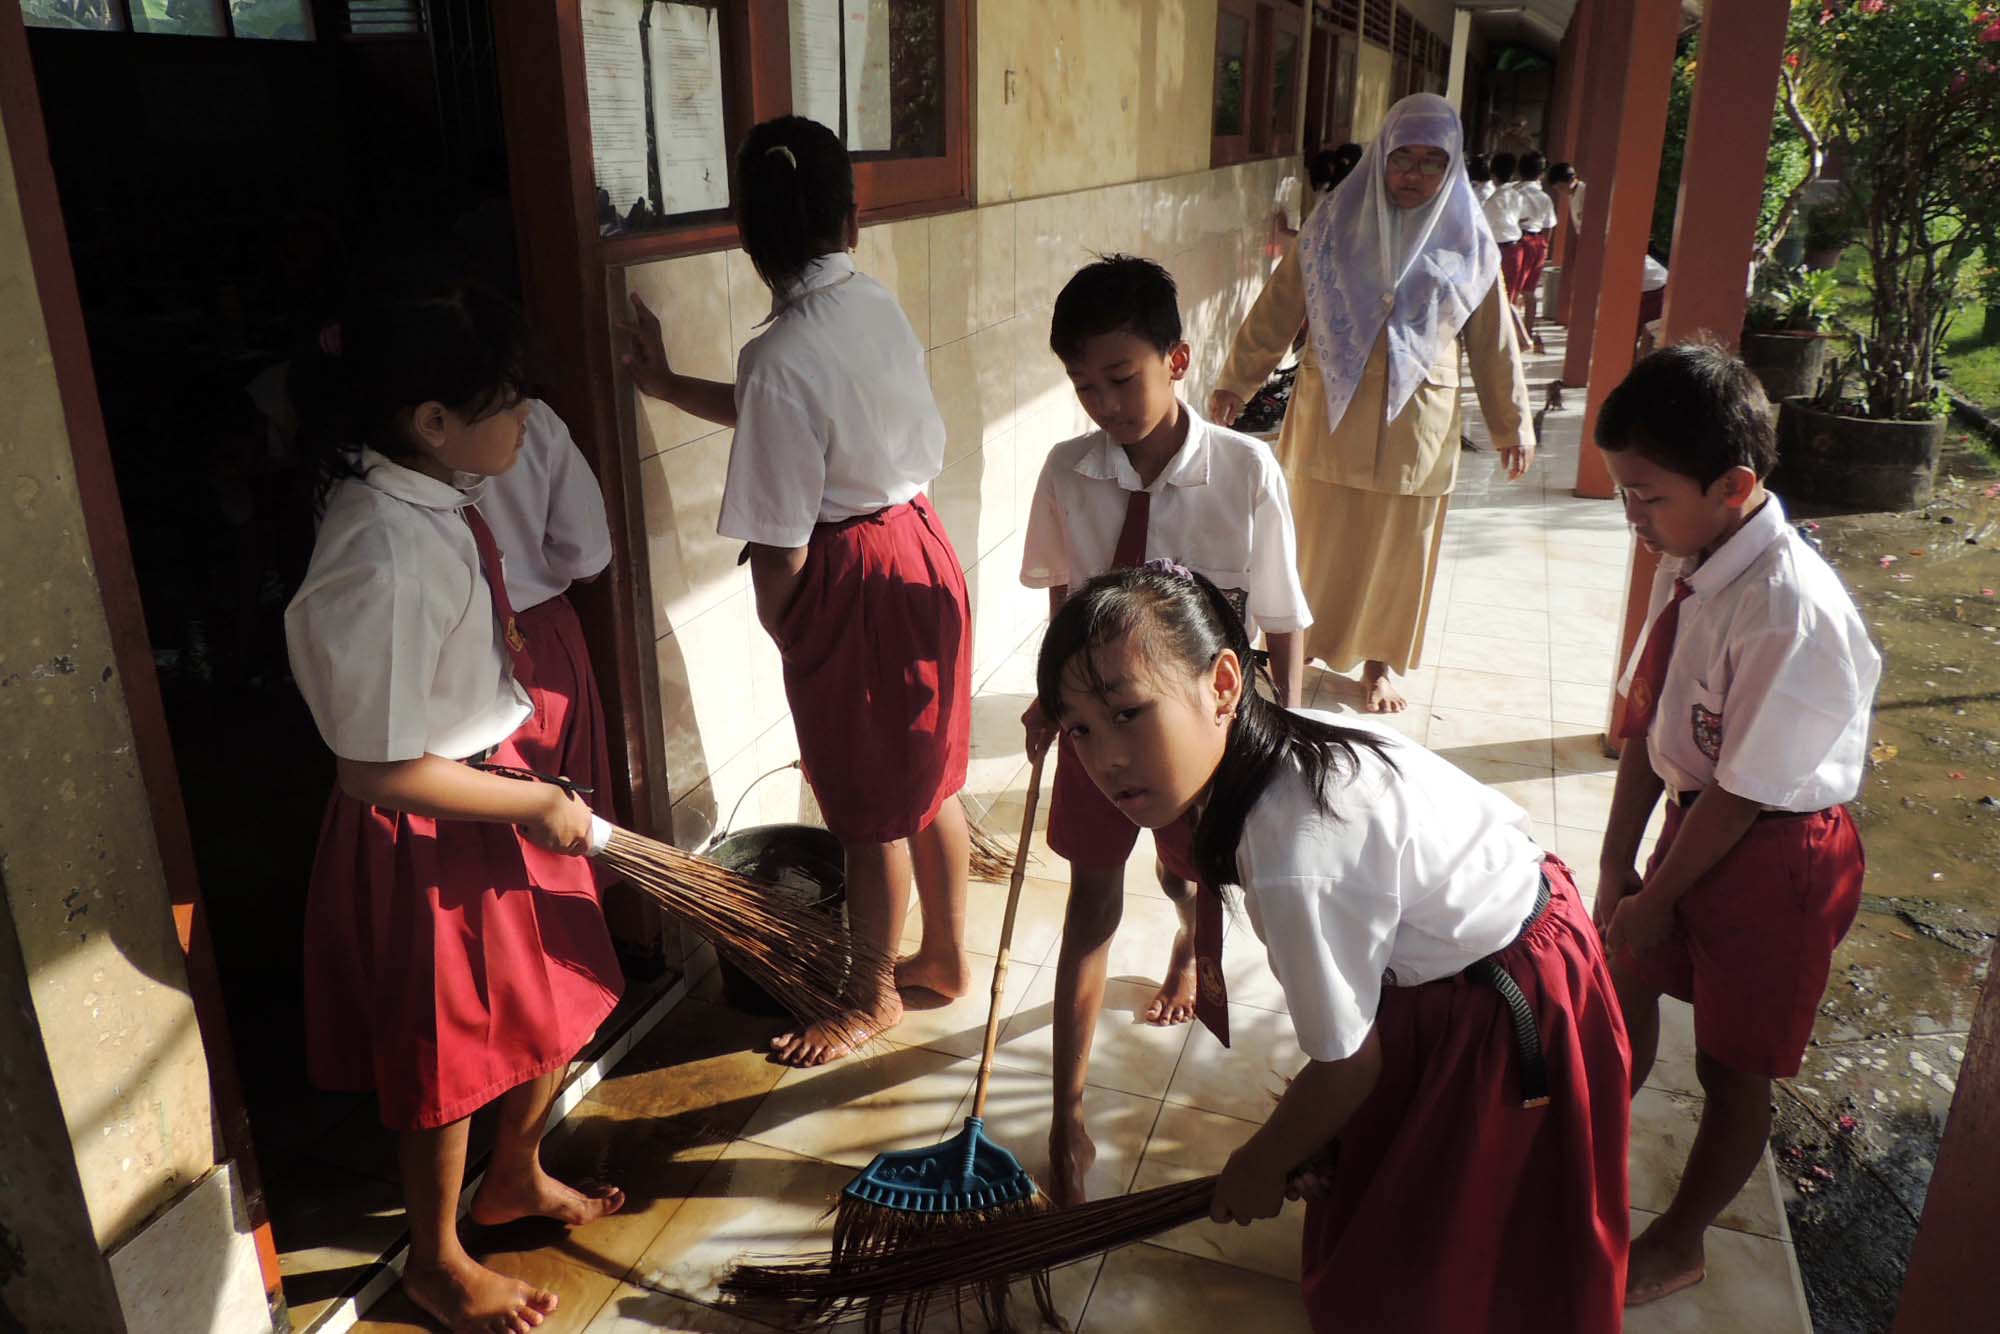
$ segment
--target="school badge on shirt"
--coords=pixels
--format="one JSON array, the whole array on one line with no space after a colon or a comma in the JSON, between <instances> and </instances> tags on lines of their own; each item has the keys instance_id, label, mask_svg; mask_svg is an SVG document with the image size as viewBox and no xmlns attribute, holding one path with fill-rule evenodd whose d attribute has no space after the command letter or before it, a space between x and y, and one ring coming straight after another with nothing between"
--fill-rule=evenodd
<instances>
[{"instance_id":1,"label":"school badge on shirt","mask_svg":"<svg viewBox=\"0 0 2000 1334\"><path fill-rule=\"evenodd\" d=\"M1712 761L1718 761L1723 737L1723 714L1704 708L1699 702L1691 705L1691 723L1693 738L1700 751Z\"/></svg>"}]
</instances>

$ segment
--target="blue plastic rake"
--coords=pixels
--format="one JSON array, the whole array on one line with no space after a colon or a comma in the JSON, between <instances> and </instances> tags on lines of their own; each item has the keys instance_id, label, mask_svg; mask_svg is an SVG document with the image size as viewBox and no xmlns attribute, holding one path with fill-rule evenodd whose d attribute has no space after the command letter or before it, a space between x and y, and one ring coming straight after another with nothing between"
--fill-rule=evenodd
<instances>
[{"instance_id":1,"label":"blue plastic rake","mask_svg":"<svg viewBox=\"0 0 2000 1334\"><path fill-rule=\"evenodd\" d=\"M958 1134L934 1147L881 1153L844 1189L834 1217L833 1269L850 1269L896 1251L912 1239L935 1239L940 1233L975 1230L985 1222L1047 1210L1050 1203L1015 1155L986 1136L983 1116L990 1083L1014 932L1039 797L1044 754L1033 761L991 986L991 999L971 1113ZM1006 1328L1005 1283L978 1289L980 1304L992 1328ZM1032 1285L1043 1320L1060 1327L1045 1273L1035 1276ZM927 1300L913 1295L901 1323L908 1329L921 1322ZM883 1300L869 1302L868 1328L880 1329Z\"/></svg>"}]
</instances>

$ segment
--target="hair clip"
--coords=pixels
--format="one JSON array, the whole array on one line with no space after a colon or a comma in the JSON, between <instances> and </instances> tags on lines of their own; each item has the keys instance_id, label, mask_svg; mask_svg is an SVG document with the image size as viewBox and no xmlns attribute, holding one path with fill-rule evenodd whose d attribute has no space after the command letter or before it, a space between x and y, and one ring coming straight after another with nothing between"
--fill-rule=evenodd
<instances>
[{"instance_id":1,"label":"hair clip","mask_svg":"<svg viewBox=\"0 0 2000 1334\"><path fill-rule=\"evenodd\" d=\"M768 147L764 152L765 157L775 154L780 155L795 171L798 166L797 160L793 152L788 146L781 144L776 144Z\"/></svg>"},{"instance_id":2,"label":"hair clip","mask_svg":"<svg viewBox=\"0 0 2000 1334\"><path fill-rule=\"evenodd\" d=\"M1155 558L1145 562L1140 568L1147 571L1169 575L1191 582L1195 578L1189 569L1169 559Z\"/></svg>"}]
</instances>

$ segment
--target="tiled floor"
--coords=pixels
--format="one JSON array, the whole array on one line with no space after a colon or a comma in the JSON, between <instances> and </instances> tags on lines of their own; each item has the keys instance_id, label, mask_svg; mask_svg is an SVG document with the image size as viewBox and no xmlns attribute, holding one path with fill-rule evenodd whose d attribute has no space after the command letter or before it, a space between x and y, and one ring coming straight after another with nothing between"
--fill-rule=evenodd
<instances>
[{"instance_id":1,"label":"tiled floor","mask_svg":"<svg viewBox=\"0 0 2000 1334\"><path fill-rule=\"evenodd\" d=\"M791 1253L825 1244L828 1205L853 1171L879 1150L938 1142L968 1114L985 994L915 1014L868 1056L816 1071L782 1070L758 1054L777 1024L725 1009L712 973L551 1138L550 1158L560 1170L620 1180L632 1200L623 1214L571 1232L519 1227L478 1240L502 1268L554 1284L564 1303L545 1331L756 1331L759 1327L713 1307L719 1271L746 1253ZM1413 705L1396 725L1523 804L1540 839L1579 868L1588 891L1610 797L1612 764L1600 749L1629 546L1616 505L1571 498L1582 393L1570 391L1567 410L1546 418L1543 450L1530 476L1514 486L1495 480L1492 454L1467 455L1451 512L1429 629L1429 664L1404 683ZM1203 1029L1154 1029L1136 1022L1173 936L1174 916L1152 882L1145 840L1133 860L1085 1104L1100 1153L1089 1186L1099 1196L1213 1172L1267 1111L1283 1076L1300 1062L1281 995L1254 948L1227 952L1235 1045L1225 1053ZM1293 1205L1279 1219L1248 1230L1195 1225L1057 1274L1056 1304L1084 1332L1305 1328L1296 1288L1302 1211ZM1693 1292L1631 1314L1628 1331L1783 1334L1810 1328L1768 1157L1710 1238L1710 1278ZM1053 961L1066 894L1059 878L1031 878L1023 901L987 1129L1040 1176L1046 1164ZM1669 1013L1660 1061L1633 1109L1634 1228L1668 1202L1700 1110L1689 1012ZM1018 831L1026 772L1017 717L1032 685L1031 642L982 683L971 792L996 831ZM994 948L1003 893L976 885L967 934L975 951ZM1320 672L1311 684L1318 707L1353 708L1355 682ZM376 1332L418 1329L400 1296L387 1299L360 1328ZM1061 877L1061 865L1036 835L1037 877ZM1537 397L1559 363L1553 356L1530 366Z\"/></svg>"}]
</instances>

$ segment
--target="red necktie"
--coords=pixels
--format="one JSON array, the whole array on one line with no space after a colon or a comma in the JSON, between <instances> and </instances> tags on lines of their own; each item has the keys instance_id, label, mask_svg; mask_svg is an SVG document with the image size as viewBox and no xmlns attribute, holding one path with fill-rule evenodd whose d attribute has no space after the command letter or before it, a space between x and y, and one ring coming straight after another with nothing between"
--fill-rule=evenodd
<instances>
[{"instance_id":1,"label":"red necktie","mask_svg":"<svg viewBox=\"0 0 2000 1334\"><path fill-rule=\"evenodd\" d=\"M1145 563L1149 521L1151 494L1144 490L1130 492L1125 520L1112 557L1111 568L1116 569L1139 566Z\"/></svg>"},{"instance_id":2,"label":"red necktie","mask_svg":"<svg viewBox=\"0 0 2000 1334\"><path fill-rule=\"evenodd\" d=\"M1624 721L1619 733L1621 740L1645 736L1656 711L1659 693L1664 684L1676 636L1680 603L1693 591L1686 578L1676 578L1674 594L1655 620L1650 630L1628 694Z\"/></svg>"},{"instance_id":3,"label":"red necktie","mask_svg":"<svg viewBox=\"0 0 2000 1334\"><path fill-rule=\"evenodd\" d=\"M1229 1022L1225 981L1222 969L1223 907L1220 893L1205 882L1196 887L1196 917L1195 946L1197 986L1194 1008L1195 1016L1226 1048L1230 1046Z\"/></svg>"},{"instance_id":4,"label":"red necktie","mask_svg":"<svg viewBox=\"0 0 2000 1334\"><path fill-rule=\"evenodd\" d=\"M505 588L501 555L489 526L474 506L466 505L463 511L477 547L481 568L488 586L496 619L502 631L502 640L510 656L513 675L534 702L535 671L525 638L520 631Z\"/></svg>"}]
</instances>

